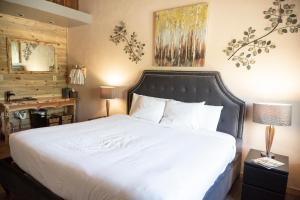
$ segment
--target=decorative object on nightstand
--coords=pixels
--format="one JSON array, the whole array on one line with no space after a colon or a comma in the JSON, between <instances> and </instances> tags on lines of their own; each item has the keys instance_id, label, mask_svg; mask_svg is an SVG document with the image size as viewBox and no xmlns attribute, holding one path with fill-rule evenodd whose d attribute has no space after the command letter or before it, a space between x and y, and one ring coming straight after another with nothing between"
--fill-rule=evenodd
<instances>
[{"instance_id":1,"label":"decorative object on nightstand","mask_svg":"<svg viewBox=\"0 0 300 200\"><path fill-rule=\"evenodd\" d=\"M268 169L271 169L279 167L285 164L269 157L261 157L253 160L254 163L262 166Z\"/></svg>"},{"instance_id":2,"label":"decorative object on nightstand","mask_svg":"<svg viewBox=\"0 0 300 200\"><path fill-rule=\"evenodd\" d=\"M268 169L255 163L253 160L261 157L261 151L257 150L251 149L248 154L244 162L243 184L242 191L242 200L284 200L286 191L289 171L289 157L280 155L275 155L277 161L284 163L284 165L272 169Z\"/></svg>"},{"instance_id":3,"label":"decorative object on nightstand","mask_svg":"<svg viewBox=\"0 0 300 200\"><path fill-rule=\"evenodd\" d=\"M254 103L253 106L253 121L257 123L263 124L267 124L265 136L266 144L266 152L262 152L261 155L264 156L273 158L275 156L270 152L273 141L275 133L275 129L274 127L275 125L280 126L290 126L291 124L291 120L292 106L289 104L274 104L258 103Z\"/></svg>"},{"instance_id":4,"label":"decorative object on nightstand","mask_svg":"<svg viewBox=\"0 0 300 200\"><path fill-rule=\"evenodd\" d=\"M117 89L116 87L112 86L100 86L100 98L105 99L106 101L106 110L107 116L109 116L110 102L111 98L112 99L118 98Z\"/></svg>"}]
</instances>

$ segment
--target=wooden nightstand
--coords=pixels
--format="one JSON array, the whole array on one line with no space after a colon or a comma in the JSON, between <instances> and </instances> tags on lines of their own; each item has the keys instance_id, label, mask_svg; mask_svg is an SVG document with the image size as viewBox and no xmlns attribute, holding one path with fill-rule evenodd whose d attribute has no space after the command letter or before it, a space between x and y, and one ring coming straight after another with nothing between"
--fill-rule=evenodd
<instances>
[{"instance_id":1,"label":"wooden nightstand","mask_svg":"<svg viewBox=\"0 0 300 200\"><path fill-rule=\"evenodd\" d=\"M285 200L285 194L287 185L289 170L289 157L275 154L275 159L285 164L285 165L272 169L267 169L254 163L252 160L261 157L261 151L251 149L249 152L247 157L244 163L243 186L242 191L242 200Z\"/></svg>"}]
</instances>

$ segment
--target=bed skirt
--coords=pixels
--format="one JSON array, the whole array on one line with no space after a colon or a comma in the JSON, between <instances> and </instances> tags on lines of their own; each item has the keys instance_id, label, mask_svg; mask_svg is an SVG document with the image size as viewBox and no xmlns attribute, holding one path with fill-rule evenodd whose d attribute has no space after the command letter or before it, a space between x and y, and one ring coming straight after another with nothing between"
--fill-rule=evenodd
<instances>
[{"instance_id":1,"label":"bed skirt","mask_svg":"<svg viewBox=\"0 0 300 200\"><path fill-rule=\"evenodd\" d=\"M241 154L238 154L234 160L234 161L229 164L226 168L224 172L220 175L219 176L212 187L207 191L203 199L204 200L225 200L231 188L235 181L239 178L240 174L241 166Z\"/></svg>"},{"instance_id":2,"label":"bed skirt","mask_svg":"<svg viewBox=\"0 0 300 200\"><path fill-rule=\"evenodd\" d=\"M11 195L17 199L44 200L62 200L62 198L52 192L29 175L23 171L13 162L12 158L7 158L0 160L0 183L6 192ZM221 200L225 199L233 184L239 176L240 172L241 160L241 156L239 153L234 160L227 166L225 171L218 177L214 184L207 192L203 200Z\"/></svg>"}]
</instances>

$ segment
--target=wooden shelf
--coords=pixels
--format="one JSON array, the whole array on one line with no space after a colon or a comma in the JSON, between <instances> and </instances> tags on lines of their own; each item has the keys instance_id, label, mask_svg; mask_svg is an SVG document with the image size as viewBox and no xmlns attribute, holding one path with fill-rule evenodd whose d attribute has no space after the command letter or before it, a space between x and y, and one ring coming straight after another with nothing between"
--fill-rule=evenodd
<instances>
[{"instance_id":1,"label":"wooden shelf","mask_svg":"<svg viewBox=\"0 0 300 200\"><path fill-rule=\"evenodd\" d=\"M0 0L0 12L2 13L16 16L35 20L56 25L66 27L71 27L89 24L92 22L92 16L89 14L73 9L45 0Z\"/></svg>"},{"instance_id":2,"label":"wooden shelf","mask_svg":"<svg viewBox=\"0 0 300 200\"><path fill-rule=\"evenodd\" d=\"M46 0L52 2L53 2L57 4L58 4L74 9L78 10L78 0Z\"/></svg>"}]
</instances>

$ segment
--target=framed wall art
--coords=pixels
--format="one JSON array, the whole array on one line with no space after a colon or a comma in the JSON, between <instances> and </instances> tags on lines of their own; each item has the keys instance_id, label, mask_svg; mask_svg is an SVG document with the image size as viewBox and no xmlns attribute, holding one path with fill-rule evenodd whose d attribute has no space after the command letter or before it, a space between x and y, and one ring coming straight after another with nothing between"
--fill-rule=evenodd
<instances>
[{"instance_id":1,"label":"framed wall art","mask_svg":"<svg viewBox=\"0 0 300 200\"><path fill-rule=\"evenodd\" d=\"M205 61L205 55L206 47L205 40L207 29L208 3L201 3L197 4L191 5L154 12L154 65L157 66L190 67L196 67L203 66Z\"/></svg>"}]
</instances>

